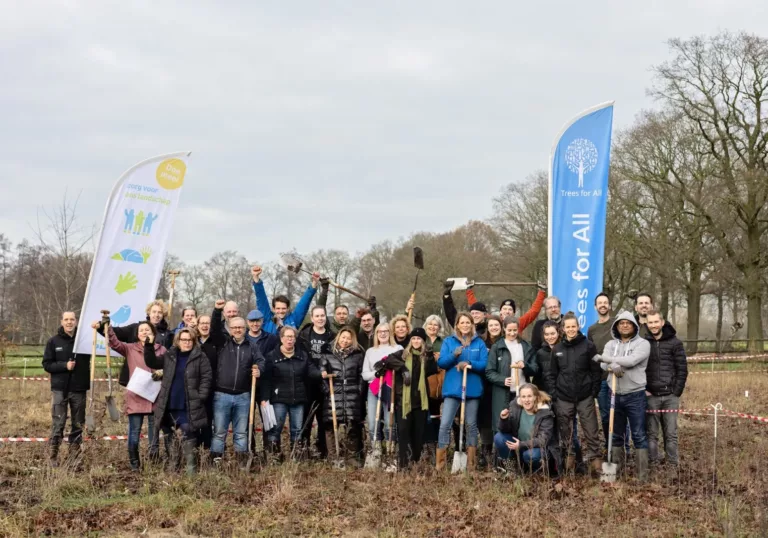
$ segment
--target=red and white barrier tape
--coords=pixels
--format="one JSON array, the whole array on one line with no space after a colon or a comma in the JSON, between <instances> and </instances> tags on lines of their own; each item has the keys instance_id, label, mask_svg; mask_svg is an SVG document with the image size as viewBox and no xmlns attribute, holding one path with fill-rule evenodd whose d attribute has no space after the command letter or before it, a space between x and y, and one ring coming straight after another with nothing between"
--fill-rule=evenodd
<instances>
[{"instance_id":1,"label":"red and white barrier tape","mask_svg":"<svg viewBox=\"0 0 768 538\"><path fill-rule=\"evenodd\" d=\"M768 373L768 370L759 370L743 369L738 370L728 370L706 371L696 371L688 372L689 375L696 374L740 374L763 373Z\"/></svg>"},{"instance_id":2,"label":"red and white barrier tape","mask_svg":"<svg viewBox=\"0 0 768 538\"><path fill-rule=\"evenodd\" d=\"M736 412L728 410L722 410L728 416L748 419L753 420L764 423L768 423L768 418L749 414Z\"/></svg>"},{"instance_id":3,"label":"red and white barrier tape","mask_svg":"<svg viewBox=\"0 0 768 538\"><path fill-rule=\"evenodd\" d=\"M768 359L768 354L762 353L763 354L738 355L734 354L730 355L697 355L687 358L687 362L701 362L726 361L737 362L755 358Z\"/></svg>"},{"instance_id":4,"label":"red and white barrier tape","mask_svg":"<svg viewBox=\"0 0 768 538\"><path fill-rule=\"evenodd\" d=\"M0 380L12 380L25 381L23 380L30 381L50 381L50 378L46 377L28 377L4 376L0 376ZM94 378L94 381L104 381L104 382L108 381L108 378ZM115 381L114 377L112 381Z\"/></svg>"},{"instance_id":5,"label":"red and white barrier tape","mask_svg":"<svg viewBox=\"0 0 768 538\"><path fill-rule=\"evenodd\" d=\"M45 437L0 437L0 443L10 443L33 442L49 442L51 438ZM112 435L110 436L84 437L82 441L104 441L127 440L129 436L123 435ZM254 428L254 432L263 432L262 428ZM140 438L143 439L148 439L147 435L141 433ZM62 442L68 443L68 437L62 438ZM160 437L164 437L164 434L160 433ZM232 433L231 429L228 433Z\"/></svg>"},{"instance_id":6,"label":"red and white barrier tape","mask_svg":"<svg viewBox=\"0 0 768 538\"><path fill-rule=\"evenodd\" d=\"M662 410L646 410L646 414L674 413L690 415L713 416L712 409L684 409ZM753 420L763 423L768 423L768 418L750 414L737 412L723 409L724 416L728 416L732 418L741 418ZM708 413L701 413L705 411Z\"/></svg>"}]
</instances>

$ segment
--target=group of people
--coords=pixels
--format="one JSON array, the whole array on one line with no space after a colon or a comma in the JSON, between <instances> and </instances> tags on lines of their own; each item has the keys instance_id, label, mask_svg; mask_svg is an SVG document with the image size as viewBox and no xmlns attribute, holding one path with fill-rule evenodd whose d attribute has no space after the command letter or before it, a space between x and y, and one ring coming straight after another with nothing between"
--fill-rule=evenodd
<instances>
[{"instance_id":1,"label":"group of people","mask_svg":"<svg viewBox=\"0 0 768 538\"><path fill-rule=\"evenodd\" d=\"M635 297L635 313L623 312L613 317L609 297L602 292L593 300L599 320L584 332L573 312L562 314L560 301L541 286L530 310L518 318L514 299L502 301L497 314L490 314L471 289L467 291L468 312L458 312L451 296L452 282L445 282L443 305L448 331L439 315L428 316L421 328L410 325L414 304L409 300L405 313L381 323L374 296L351 317L347 306L337 305L331 319L325 314L329 282L317 273L293 310L287 296L267 297L258 265L252 269L256 307L243 318L236 303L218 300L210 317L185 307L179 326L169 329L167 305L158 299L148 305L146 321L115 328L106 319L92 322L92 329L105 334L108 346L125 357L119 382L126 387L138 369L150 373L161 388L153 401L125 389L124 412L128 417L128 459L132 470L141 469L139 438L145 417L148 423L150 460L160 460L160 431L165 439L165 456L172 467L194 474L203 450L215 464L224 457L227 435L231 427L235 457L244 468L256 445L248 443L252 397L263 413L273 412L275 425L264 433L265 452L278 460L285 457L281 440L286 421L289 425L289 454L359 464L372 452L386 455L392 469L405 470L427 454L439 471L445 468L452 436L457 450L466 452L467 469L486 468L558 475L569 471L600 473L609 434L608 419L612 396L615 404L611 460L623 466L632 440L637 479L647 481L649 463L660 463L659 438L661 433L668 465L677 465L677 413L646 414L647 410L677 409L688 376L683 345L646 293ZM64 312L59 331L46 346L42 365L51 377L53 426L50 443L50 463L56 467L68 410L71 415L70 457L77 457L82 439L91 357L72 353L78 322L73 312ZM520 337L524 329L533 323L531 343ZM537 319L543 305L546 318ZM578 428L584 441L583 457ZM315 307L310 305L320 289Z\"/></svg>"}]
</instances>

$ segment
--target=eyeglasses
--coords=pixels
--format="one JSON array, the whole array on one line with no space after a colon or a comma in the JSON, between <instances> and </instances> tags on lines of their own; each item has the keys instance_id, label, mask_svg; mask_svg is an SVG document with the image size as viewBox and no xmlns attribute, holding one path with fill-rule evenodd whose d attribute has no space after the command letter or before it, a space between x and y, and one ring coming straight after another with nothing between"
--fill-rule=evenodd
<instances>
[{"instance_id":1,"label":"eyeglasses","mask_svg":"<svg viewBox=\"0 0 768 538\"><path fill-rule=\"evenodd\" d=\"M283 338L291 340L295 340L296 338L296 336L292 335L284 335Z\"/></svg>"},{"instance_id":2,"label":"eyeglasses","mask_svg":"<svg viewBox=\"0 0 768 538\"><path fill-rule=\"evenodd\" d=\"M182 338L178 341L181 343L192 343L193 341L192 339L186 338Z\"/></svg>"},{"instance_id":3,"label":"eyeglasses","mask_svg":"<svg viewBox=\"0 0 768 538\"><path fill-rule=\"evenodd\" d=\"M245 330L245 327L243 326L231 326L230 329L233 330Z\"/></svg>"}]
</instances>

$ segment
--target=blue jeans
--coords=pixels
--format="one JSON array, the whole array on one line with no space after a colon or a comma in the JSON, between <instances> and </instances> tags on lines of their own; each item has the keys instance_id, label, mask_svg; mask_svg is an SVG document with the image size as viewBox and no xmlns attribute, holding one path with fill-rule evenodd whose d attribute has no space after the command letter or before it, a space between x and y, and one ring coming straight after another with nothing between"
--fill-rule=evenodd
<instances>
[{"instance_id":1,"label":"blue jeans","mask_svg":"<svg viewBox=\"0 0 768 538\"><path fill-rule=\"evenodd\" d=\"M454 419L461 406L461 399L450 397L446 397L443 403L438 442L438 448L445 449L450 443L450 439L451 431ZM466 399L465 410L465 426L467 430L465 446L476 447L478 442L478 431L477 416L480 403L480 398Z\"/></svg>"},{"instance_id":2,"label":"blue jeans","mask_svg":"<svg viewBox=\"0 0 768 538\"><path fill-rule=\"evenodd\" d=\"M542 456L541 449L537 448L518 450L518 455L513 456L519 458L521 466L525 470L529 469L533 472L539 469L542 463ZM494 437L494 443L498 456L504 460L508 459L512 456L512 452L506 445L506 441L513 441L513 434L498 432Z\"/></svg>"},{"instance_id":3,"label":"blue jeans","mask_svg":"<svg viewBox=\"0 0 768 538\"><path fill-rule=\"evenodd\" d=\"M598 403L605 442L604 446L607 448L609 432L610 400L610 388L606 380L601 381L601 387L598 396ZM625 439L625 449L628 453L630 449L630 440L629 442L630 432L629 427L627 425Z\"/></svg>"},{"instance_id":4,"label":"blue jeans","mask_svg":"<svg viewBox=\"0 0 768 538\"><path fill-rule=\"evenodd\" d=\"M272 443L279 445L281 434L285 424L286 419L290 414L290 440L293 445L301 432L303 420L304 404L300 404L290 405L278 403L273 404L275 414L276 424L267 434L267 440Z\"/></svg>"},{"instance_id":5,"label":"blue jeans","mask_svg":"<svg viewBox=\"0 0 768 538\"><path fill-rule=\"evenodd\" d=\"M376 410L378 397L369 390L367 397L367 423L369 436L369 440L372 444L374 437L374 424L376 416ZM390 418L389 407L382 401L379 419L380 423L383 421L383 426L378 428L378 433L376 436L376 441L388 440L389 436L389 422Z\"/></svg>"},{"instance_id":6,"label":"blue jeans","mask_svg":"<svg viewBox=\"0 0 768 538\"><path fill-rule=\"evenodd\" d=\"M628 423L632 438L632 441L636 450L649 448L648 441L646 434L646 415L647 401L644 389L631 393L622 395L617 394L615 400L615 405L613 445L620 447L628 442L626 434L627 424Z\"/></svg>"},{"instance_id":7,"label":"blue jeans","mask_svg":"<svg viewBox=\"0 0 768 538\"><path fill-rule=\"evenodd\" d=\"M154 414L128 414L128 447L131 448L138 447L140 443L140 436L144 418L147 417L148 431L148 439L152 440L154 432Z\"/></svg>"},{"instance_id":8,"label":"blue jeans","mask_svg":"<svg viewBox=\"0 0 768 538\"><path fill-rule=\"evenodd\" d=\"M250 392L234 395L221 392L215 392L213 405L214 411L214 435L211 445L211 453L223 454L225 450L225 442L230 422L233 426L233 441L235 452L248 452L247 440L250 400Z\"/></svg>"}]
</instances>

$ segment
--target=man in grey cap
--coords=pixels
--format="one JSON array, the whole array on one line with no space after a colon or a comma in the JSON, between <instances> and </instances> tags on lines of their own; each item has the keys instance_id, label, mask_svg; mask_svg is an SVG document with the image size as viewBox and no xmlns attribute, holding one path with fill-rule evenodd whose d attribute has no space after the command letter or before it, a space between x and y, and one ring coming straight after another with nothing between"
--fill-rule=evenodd
<instances>
[{"instance_id":1,"label":"man in grey cap","mask_svg":"<svg viewBox=\"0 0 768 538\"><path fill-rule=\"evenodd\" d=\"M246 317L247 324L249 329L245 337L254 345L256 345L264 357L279 345L279 338L275 335L266 332L262 330L264 316L260 310L256 309L250 311Z\"/></svg>"}]
</instances>

